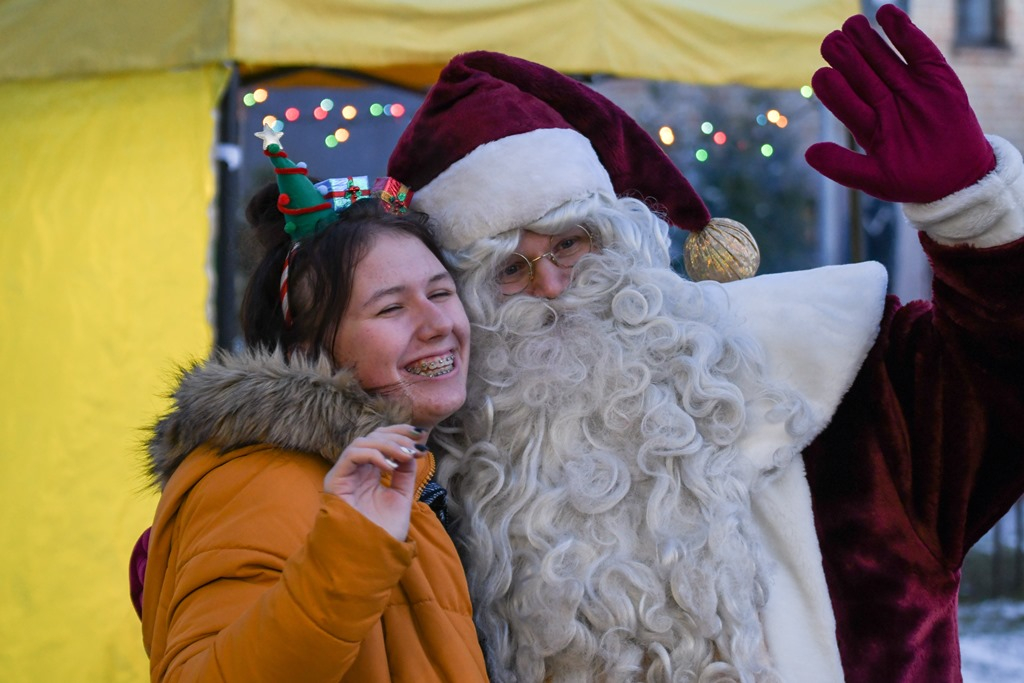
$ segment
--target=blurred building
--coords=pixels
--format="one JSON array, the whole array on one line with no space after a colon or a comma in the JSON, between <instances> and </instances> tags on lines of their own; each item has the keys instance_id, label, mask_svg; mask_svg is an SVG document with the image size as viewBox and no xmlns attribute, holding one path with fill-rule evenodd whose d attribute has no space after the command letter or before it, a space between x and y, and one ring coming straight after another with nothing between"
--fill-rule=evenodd
<instances>
[{"instance_id":1,"label":"blurred building","mask_svg":"<svg viewBox=\"0 0 1024 683\"><path fill-rule=\"evenodd\" d=\"M915 23L934 40L962 81L984 130L1007 139L1019 148L1024 149L1024 90L1024 6L1022 0L896 0L896 4L908 12ZM890 270L892 277L891 290L905 300L930 297L930 269L914 234L908 230L897 230L894 265ZM864 12L870 16L886 0L864 0Z\"/></svg>"},{"instance_id":2,"label":"blurred building","mask_svg":"<svg viewBox=\"0 0 1024 683\"><path fill-rule=\"evenodd\" d=\"M915 23L934 39L962 80L985 132L1005 137L1019 148L1024 148L1024 57L1024 2L1017 0L909 0L909 12Z\"/></svg>"}]
</instances>

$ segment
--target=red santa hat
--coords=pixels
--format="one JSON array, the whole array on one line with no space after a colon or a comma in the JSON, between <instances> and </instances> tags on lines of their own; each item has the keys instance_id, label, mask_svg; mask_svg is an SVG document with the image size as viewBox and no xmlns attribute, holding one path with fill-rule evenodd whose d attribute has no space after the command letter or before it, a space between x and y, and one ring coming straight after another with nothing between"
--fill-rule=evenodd
<instances>
[{"instance_id":1,"label":"red santa hat","mask_svg":"<svg viewBox=\"0 0 1024 683\"><path fill-rule=\"evenodd\" d=\"M556 207L599 191L637 197L660 211L670 223L688 231L701 232L710 221L708 210L692 186L659 146L627 113L591 88L552 69L525 60L493 52L478 51L457 55L444 69L393 150L387 172L413 189L412 208L428 213L442 226L441 243L447 249L458 250L477 240L530 224Z\"/></svg>"}]
</instances>

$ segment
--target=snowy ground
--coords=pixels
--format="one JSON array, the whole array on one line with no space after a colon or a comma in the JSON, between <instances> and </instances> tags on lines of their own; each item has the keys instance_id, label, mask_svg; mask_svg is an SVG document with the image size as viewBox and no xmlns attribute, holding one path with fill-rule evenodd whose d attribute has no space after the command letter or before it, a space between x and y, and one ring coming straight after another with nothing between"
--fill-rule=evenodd
<instances>
[{"instance_id":1,"label":"snowy ground","mask_svg":"<svg viewBox=\"0 0 1024 683\"><path fill-rule=\"evenodd\" d=\"M992 600L971 605L961 605L959 616L963 679L965 683L1024 683L1024 602L1017 602L1001 600Z\"/></svg>"}]
</instances>

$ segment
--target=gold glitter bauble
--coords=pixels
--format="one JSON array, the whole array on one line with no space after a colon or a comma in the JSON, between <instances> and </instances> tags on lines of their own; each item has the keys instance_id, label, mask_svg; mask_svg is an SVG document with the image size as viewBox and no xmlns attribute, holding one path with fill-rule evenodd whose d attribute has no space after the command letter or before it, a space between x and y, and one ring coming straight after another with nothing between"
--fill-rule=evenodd
<instances>
[{"instance_id":1,"label":"gold glitter bauble","mask_svg":"<svg viewBox=\"0 0 1024 683\"><path fill-rule=\"evenodd\" d=\"M728 282L752 277L756 272L760 264L760 252L754 237L744 225L734 220L723 218L714 218L699 232L690 233L684 247L684 261L687 274L693 281L710 280L721 282Z\"/></svg>"}]
</instances>

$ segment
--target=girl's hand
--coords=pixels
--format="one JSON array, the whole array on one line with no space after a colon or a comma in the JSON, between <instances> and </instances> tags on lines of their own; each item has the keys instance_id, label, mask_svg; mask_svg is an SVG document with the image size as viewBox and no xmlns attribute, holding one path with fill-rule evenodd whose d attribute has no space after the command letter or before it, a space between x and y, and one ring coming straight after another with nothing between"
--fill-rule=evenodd
<instances>
[{"instance_id":1,"label":"girl's hand","mask_svg":"<svg viewBox=\"0 0 1024 683\"><path fill-rule=\"evenodd\" d=\"M399 541L405 541L408 535L411 508L415 491L416 460L426 454L427 450L423 443L429 433L407 424L400 424L380 428L363 437L357 438L344 450L324 479L324 490L341 498L371 521L384 529ZM391 472L390 488L381 482L381 472Z\"/></svg>"}]
</instances>

